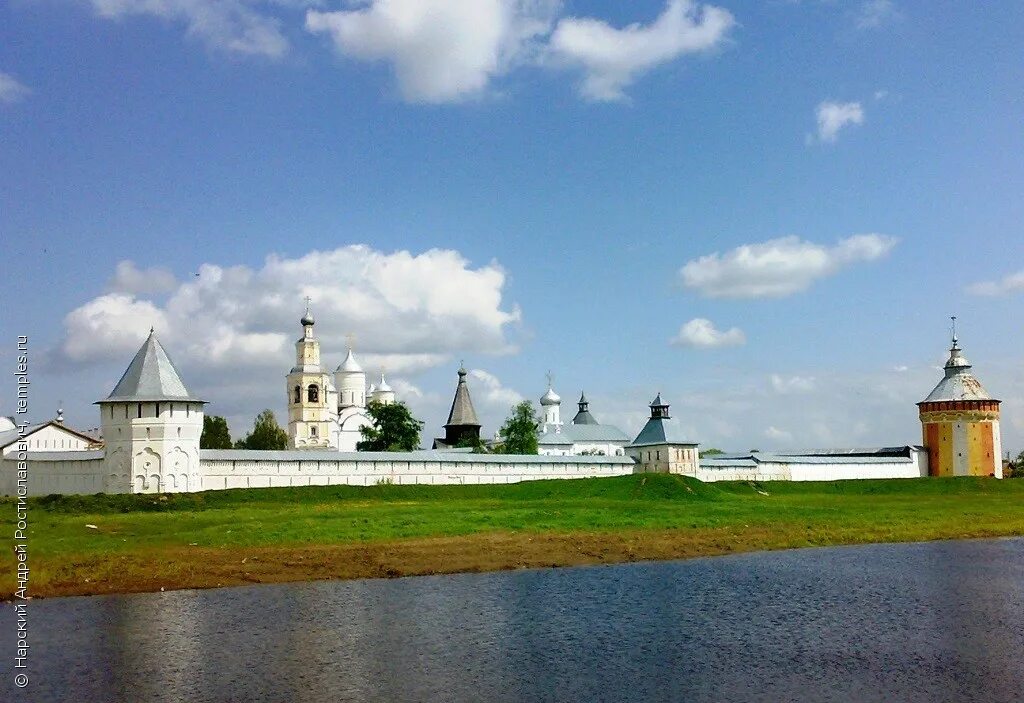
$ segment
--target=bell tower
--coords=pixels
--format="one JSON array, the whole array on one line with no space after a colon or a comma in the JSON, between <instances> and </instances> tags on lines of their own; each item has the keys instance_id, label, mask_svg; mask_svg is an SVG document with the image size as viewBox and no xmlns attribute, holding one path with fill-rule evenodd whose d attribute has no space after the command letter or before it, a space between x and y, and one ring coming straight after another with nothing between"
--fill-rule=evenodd
<instances>
[{"instance_id":1,"label":"bell tower","mask_svg":"<svg viewBox=\"0 0 1024 703\"><path fill-rule=\"evenodd\" d=\"M296 342L296 363L286 378L288 401L288 432L290 447L298 449L331 449L336 443L337 397L331 377L321 366L319 341L314 335L315 320L309 308L310 298L306 297L306 311L300 321L304 333Z\"/></svg>"}]
</instances>

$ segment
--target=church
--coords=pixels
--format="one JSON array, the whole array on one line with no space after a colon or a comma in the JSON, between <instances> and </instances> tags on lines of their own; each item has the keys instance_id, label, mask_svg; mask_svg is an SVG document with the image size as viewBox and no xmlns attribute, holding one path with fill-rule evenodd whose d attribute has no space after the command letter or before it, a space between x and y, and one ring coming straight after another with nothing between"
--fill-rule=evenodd
<instances>
[{"instance_id":1,"label":"church","mask_svg":"<svg viewBox=\"0 0 1024 703\"><path fill-rule=\"evenodd\" d=\"M382 368L379 382L367 387L365 372L356 360L350 343L345 358L332 375L321 366L320 344L314 333L315 320L309 309L307 300L307 309L300 321L304 333L296 342L296 364L286 376L289 448L300 450L334 450L342 452L354 452L362 439L361 428L373 425L367 411L368 400L388 405L396 400L395 393L387 382Z\"/></svg>"}]
</instances>

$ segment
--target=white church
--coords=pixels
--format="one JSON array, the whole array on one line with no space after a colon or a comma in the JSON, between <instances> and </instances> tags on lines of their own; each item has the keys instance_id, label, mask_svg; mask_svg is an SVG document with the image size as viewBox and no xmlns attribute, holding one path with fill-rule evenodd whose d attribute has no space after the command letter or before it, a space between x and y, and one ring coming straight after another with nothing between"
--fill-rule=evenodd
<instances>
[{"instance_id":1,"label":"white church","mask_svg":"<svg viewBox=\"0 0 1024 703\"><path fill-rule=\"evenodd\" d=\"M288 426L289 446L294 449L327 450L354 452L362 438L361 429L373 424L366 410L368 400L386 404L396 402L395 393L387 382L382 368L379 383L367 387L365 373L356 360L350 344L345 358L332 375L321 366L320 342L314 335L315 320L308 307L301 321L303 335L296 343L296 363L287 376L286 382L288 398Z\"/></svg>"}]
</instances>

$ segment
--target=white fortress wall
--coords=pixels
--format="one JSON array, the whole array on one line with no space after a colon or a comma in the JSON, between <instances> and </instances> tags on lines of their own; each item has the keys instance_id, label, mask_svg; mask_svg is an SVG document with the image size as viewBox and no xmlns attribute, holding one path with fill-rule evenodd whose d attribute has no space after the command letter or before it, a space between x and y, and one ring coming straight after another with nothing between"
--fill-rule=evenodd
<instances>
[{"instance_id":1,"label":"white fortress wall","mask_svg":"<svg viewBox=\"0 0 1024 703\"><path fill-rule=\"evenodd\" d=\"M72 451L63 452L28 452L25 458L28 474L28 496L41 496L53 494L93 494L105 491L104 483L105 467L103 450L85 451ZM0 465L0 495L16 495L18 482L18 459L16 454L5 455Z\"/></svg>"},{"instance_id":2,"label":"white fortress wall","mask_svg":"<svg viewBox=\"0 0 1024 703\"><path fill-rule=\"evenodd\" d=\"M204 490L315 485L373 485L383 482L398 484L492 484L544 479L585 478L626 475L634 472L634 462L627 457L453 454L444 455L422 452L397 453L373 452L341 453L330 451L277 452L234 450L201 450L201 465Z\"/></svg>"}]
</instances>

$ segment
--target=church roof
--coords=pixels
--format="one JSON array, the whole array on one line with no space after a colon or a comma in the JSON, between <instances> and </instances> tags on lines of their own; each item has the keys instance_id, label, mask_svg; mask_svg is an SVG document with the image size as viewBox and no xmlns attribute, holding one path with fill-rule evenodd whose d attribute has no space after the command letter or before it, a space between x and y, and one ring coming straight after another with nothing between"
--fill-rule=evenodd
<instances>
[{"instance_id":1,"label":"church roof","mask_svg":"<svg viewBox=\"0 0 1024 703\"><path fill-rule=\"evenodd\" d=\"M73 429L56 420L52 420L44 422L28 425L22 435L18 428L0 431L0 449L4 449L18 440L22 438L26 438L47 427L53 426L60 430L76 436L82 439L95 444L101 443L101 440L96 437L87 434Z\"/></svg>"},{"instance_id":2,"label":"church roof","mask_svg":"<svg viewBox=\"0 0 1024 703\"><path fill-rule=\"evenodd\" d=\"M205 402L192 395L185 386L177 369L151 329L150 334L109 396L99 403L113 402L178 401Z\"/></svg>"},{"instance_id":3,"label":"church roof","mask_svg":"<svg viewBox=\"0 0 1024 703\"><path fill-rule=\"evenodd\" d=\"M349 348L346 356L342 363L337 367L336 371L340 372L359 373L363 372L362 368L355 359L351 348Z\"/></svg>"},{"instance_id":4,"label":"church roof","mask_svg":"<svg viewBox=\"0 0 1024 703\"><path fill-rule=\"evenodd\" d=\"M595 417L589 412L589 403L585 397L585 393L581 392L581 396L578 405L579 409L572 421L572 425L597 425L599 424Z\"/></svg>"},{"instance_id":5,"label":"church roof","mask_svg":"<svg viewBox=\"0 0 1024 703\"><path fill-rule=\"evenodd\" d=\"M461 367L458 372L459 380L448 419L445 426L480 426L470 395L466 379L467 371Z\"/></svg>"},{"instance_id":6,"label":"church roof","mask_svg":"<svg viewBox=\"0 0 1024 703\"><path fill-rule=\"evenodd\" d=\"M592 442L628 442L629 438L623 431L616 427L611 425L588 424L578 425L563 425L558 432L552 429L542 434L538 439L539 445L567 445L575 443Z\"/></svg>"},{"instance_id":7,"label":"church roof","mask_svg":"<svg viewBox=\"0 0 1024 703\"><path fill-rule=\"evenodd\" d=\"M970 373L971 365L963 355L954 336L949 358L944 367L944 376L922 403L969 400L993 400L977 378Z\"/></svg>"}]
</instances>

